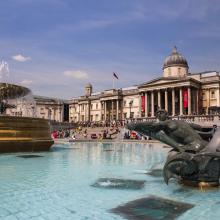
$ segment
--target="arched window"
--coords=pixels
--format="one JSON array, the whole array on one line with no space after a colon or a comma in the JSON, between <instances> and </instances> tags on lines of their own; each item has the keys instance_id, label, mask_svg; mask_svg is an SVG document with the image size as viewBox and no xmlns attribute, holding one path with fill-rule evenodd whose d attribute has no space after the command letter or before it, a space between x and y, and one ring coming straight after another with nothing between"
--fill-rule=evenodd
<instances>
[{"instance_id":1,"label":"arched window","mask_svg":"<svg viewBox=\"0 0 220 220\"><path fill-rule=\"evenodd\" d=\"M168 76L171 76L171 68L169 66L168 71Z\"/></svg>"}]
</instances>

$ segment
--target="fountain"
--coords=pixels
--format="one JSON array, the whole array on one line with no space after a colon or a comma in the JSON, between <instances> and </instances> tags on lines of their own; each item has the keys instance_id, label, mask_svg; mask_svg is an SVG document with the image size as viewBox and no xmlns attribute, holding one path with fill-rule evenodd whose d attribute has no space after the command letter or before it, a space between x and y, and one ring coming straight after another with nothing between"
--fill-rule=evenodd
<instances>
[{"instance_id":1,"label":"fountain","mask_svg":"<svg viewBox=\"0 0 220 220\"><path fill-rule=\"evenodd\" d=\"M168 184L169 179L176 178L185 184L190 185L203 187L204 186L219 186L220 170L220 128L213 127L212 132L204 132L201 126L194 124L190 124L184 121L170 120L168 118L167 112L164 110L159 110L157 113L158 122L141 122L128 124L128 129L136 131L144 135L147 135L168 145L172 148L168 155L167 160L164 166L163 171L164 180Z\"/></svg>"},{"instance_id":2,"label":"fountain","mask_svg":"<svg viewBox=\"0 0 220 220\"><path fill-rule=\"evenodd\" d=\"M17 152L44 151L49 150L53 143L50 133L50 129L48 121L44 119L35 118L35 105L33 101L33 97L31 94L31 90L25 87L17 85L6 83L0 83L0 153ZM5 68L5 63L1 63L0 68L1 71ZM9 111L12 116L8 116L7 114Z\"/></svg>"}]
</instances>

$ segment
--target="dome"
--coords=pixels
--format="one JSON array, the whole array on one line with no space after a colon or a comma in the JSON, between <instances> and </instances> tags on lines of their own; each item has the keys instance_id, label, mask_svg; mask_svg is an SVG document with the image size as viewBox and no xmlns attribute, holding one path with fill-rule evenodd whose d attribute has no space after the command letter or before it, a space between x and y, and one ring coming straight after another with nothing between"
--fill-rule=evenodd
<instances>
[{"instance_id":1,"label":"dome","mask_svg":"<svg viewBox=\"0 0 220 220\"><path fill-rule=\"evenodd\" d=\"M89 83L87 84L86 84L85 88L91 88L93 86Z\"/></svg>"},{"instance_id":2,"label":"dome","mask_svg":"<svg viewBox=\"0 0 220 220\"><path fill-rule=\"evenodd\" d=\"M174 47L171 55L166 58L164 63L163 68L164 69L168 67L177 66L185 67L188 68L188 64L186 59L179 53L178 52L176 47Z\"/></svg>"}]
</instances>

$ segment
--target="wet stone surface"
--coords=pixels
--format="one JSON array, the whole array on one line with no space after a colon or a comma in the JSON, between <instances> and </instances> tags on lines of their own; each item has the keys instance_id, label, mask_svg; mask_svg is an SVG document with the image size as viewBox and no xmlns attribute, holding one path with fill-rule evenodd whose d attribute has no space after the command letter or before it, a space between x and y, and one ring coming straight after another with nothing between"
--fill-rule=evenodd
<instances>
[{"instance_id":1,"label":"wet stone surface","mask_svg":"<svg viewBox=\"0 0 220 220\"><path fill-rule=\"evenodd\" d=\"M117 207L111 210L112 213L118 214L123 217L130 220L173 220L188 210L194 207L194 205L175 201L162 198L158 197L151 196L149 197L140 199L129 202L123 205Z\"/></svg>"},{"instance_id":2,"label":"wet stone surface","mask_svg":"<svg viewBox=\"0 0 220 220\"><path fill-rule=\"evenodd\" d=\"M33 158L37 158L42 157L44 156L36 155L18 155L20 156L15 156L17 157L26 159Z\"/></svg>"},{"instance_id":3,"label":"wet stone surface","mask_svg":"<svg viewBox=\"0 0 220 220\"><path fill-rule=\"evenodd\" d=\"M99 178L95 183L90 186L102 188L106 188L113 189L111 188L118 189L134 189L132 190L142 189L144 186L146 181L142 180L134 180L126 179L108 178Z\"/></svg>"}]
</instances>

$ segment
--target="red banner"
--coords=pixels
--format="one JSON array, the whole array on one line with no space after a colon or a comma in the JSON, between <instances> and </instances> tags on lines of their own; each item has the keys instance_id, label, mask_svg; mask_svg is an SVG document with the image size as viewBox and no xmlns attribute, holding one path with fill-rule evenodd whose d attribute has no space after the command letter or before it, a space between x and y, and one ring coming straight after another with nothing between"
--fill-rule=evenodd
<instances>
[{"instance_id":1,"label":"red banner","mask_svg":"<svg viewBox=\"0 0 220 220\"><path fill-rule=\"evenodd\" d=\"M145 96L143 96L145 95L141 96L141 111L144 112L145 112Z\"/></svg>"},{"instance_id":2,"label":"red banner","mask_svg":"<svg viewBox=\"0 0 220 220\"><path fill-rule=\"evenodd\" d=\"M188 91L189 90L185 89L183 91L183 102L184 108L187 108L188 106Z\"/></svg>"}]
</instances>

